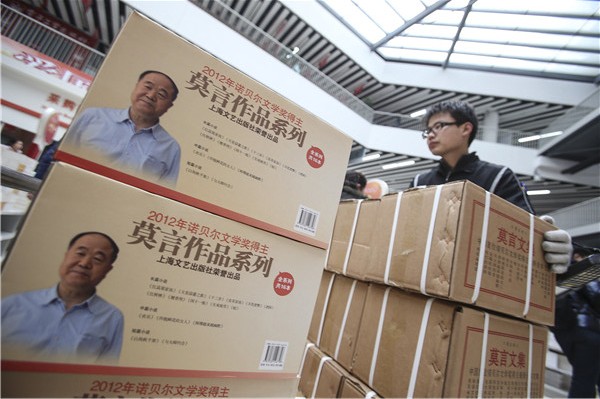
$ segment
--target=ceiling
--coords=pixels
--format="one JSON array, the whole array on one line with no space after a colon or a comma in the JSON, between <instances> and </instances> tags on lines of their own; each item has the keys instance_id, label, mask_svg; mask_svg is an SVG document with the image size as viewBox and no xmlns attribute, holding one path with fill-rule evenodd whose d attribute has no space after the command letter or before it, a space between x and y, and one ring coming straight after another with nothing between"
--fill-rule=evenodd
<instances>
[{"instance_id":1,"label":"ceiling","mask_svg":"<svg viewBox=\"0 0 600 399\"><path fill-rule=\"evenodd\" d=\"M233 25L232 12L236 12L290 49L298 48L297 55L327 75L376 111L399 114L405 116L443 100L458 99L470 102L476 109L480 118L489 110L498 112L500 129L534 133L543 132L557 119L573 109L568 105L453 91L401 85L379 81L321 34L306 21L301 19L282 3L276 0L192 0L195 4L239 32L239 25ZM565 14L567 19L581 22L577 32L566 33L554 26L548 34L563 36L570 34L582 40L569 40L573 46L560 57L556 56L546 61L566 64L558 74L555 69L535 70L531 67L520 70L467 64L454 61L453 56L461 51L458 39L444 51L446 61L438 63L440 68L452 68L495 69L499 72L532 76L536 74L554 79L597 82L600 69L600 31L590 32L589 24L599 24L598 0L570 0L569 4L588 5L581 12L572 6L568 12L560 10L541 12L538 8L527 11L534 17L555 17ZM18 0L23 3L43 8L50 14L99 39L98 49L104 52L108 49L132 9L120 0L95 0L75 1L53 0ZM506 0L480 0L476 2L459 1L411 0L339 0L331 1L317 0L326 10L335 11L332 4L343 3L348 7L362 7L363 11L375 3L388 4L417 3L431 11L426 15L421 11L405 16L399 27L387 29L386 34L398 31L401 36L407 37L413 34L411 27L421 24L462 25L462 29L469 27L469 18L455 18L451 20L436 17L436 13L444 11L474 16L482 7L492 14L501 12L489 8L498 4L518 7L522 1ZM359 170L369 178L385 179L393 192L405 189L413 176L431 168L435 161L385 152L378 160L363 162L361 156L374 152L355 142L349 168ZM530 176L519 176L529 190L550 189L551 195L531 197L532 202L538 213L547 213L582 201L600 196L600 188L537 178ZM600 163L600 145L599 141L600 118L595 118L583 129L549 150L545 155L567 159L580 159L582 168ZM384 40L376 36L369 41L366 35L360 39L369 42L380 56L392 57L384 50L392 46L409 46L404 42L399 42L391 35ZM416 161L413 165L402 169L382 170L381 164L403 160ZM432 60L396 58L388 62L435 64ZM558 44L551 41L536 45L548 51L560 51ZM522 28L530 33L539 33L543 29L530 24L524 24ZM586 56L586 62L565 56L573 52ZM597 41L595 49L581 43L590 39ZM586 68L586 74L567 72L569 65L580 71ZM515 18L523 16L515 10L511 15ZM466 13L469 3L473 3L470 12Z\"/></svg>"}]
</instances>

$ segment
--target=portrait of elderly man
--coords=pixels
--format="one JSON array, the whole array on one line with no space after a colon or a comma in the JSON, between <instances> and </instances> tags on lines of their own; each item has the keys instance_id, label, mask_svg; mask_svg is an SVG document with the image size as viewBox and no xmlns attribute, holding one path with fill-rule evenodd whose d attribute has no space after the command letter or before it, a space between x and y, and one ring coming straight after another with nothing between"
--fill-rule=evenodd
<instances>
[{"instance_id":1,"label":"portrait of elderly man","mask_svg":"<svg viewBox=\"0 0 600 399\"><path fill-rule=\"evenodd\" d=\"M179 144L160 124L160 119L172 106L179 93L177 86L171 78L163 72L148 70L141 73L130 96L131 106L126 109L104 108L87 108L74 120L65 136L66 143L79 147L83 147L97 151L107 158L108 166L125 169L151 181L169 186L175 186L179 172L181 150Z\"/></svg>"},{"instance_id":2,"label":"portrait of elderly man","mask_svg":"<svg viewBox=\"0 0 600 399\"><path fill-rule=\"evenodd\" d=\"M84 360L94 362L101 361L114 362L119 357L123 339L124 318L122 312L97 294L96 287L108 274L117 258L119 248L112 238L104 233L91 231L77 234L71 239L58 271L60 279L58 284L48 288L15 294L2 299L1 304L1 334L3 359L6 353L20 353L35 359Z\"/></svg>"}]
</instances>

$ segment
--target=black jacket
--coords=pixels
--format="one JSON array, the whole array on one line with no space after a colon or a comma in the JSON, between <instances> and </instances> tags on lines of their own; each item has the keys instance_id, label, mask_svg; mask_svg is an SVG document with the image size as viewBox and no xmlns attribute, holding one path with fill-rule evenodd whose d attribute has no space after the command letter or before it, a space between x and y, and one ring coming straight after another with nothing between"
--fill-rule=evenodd
<instances>
[{"instance_id":1,"label":"black jacket","mask_svg":"<svg viewBox=\"0 0 600 399\"><path fill-rule=\"evenodd\" d=\"M600 280L593 280L580 288L567 291L557 296L556 301L555 324L552 330L569 329L576 326L600 332Z\"/></svg>"},{"instance_id":2,"label":"black jacket","mask_svg":"<svg viewBox=\"0 0 600 399\"><path fill-rule=\"evenodd\" d=\"M507 167L480 160L478 156L473 152L460 158L454 170L443 160L440 161L437 167L426 173L417 175L411 183L410 187L426 185L437 185L460 180L468 180L488 191L495 194L530 213L535 214L527 196L520 182L512 171Z\"/></svg>"}]
</instances>

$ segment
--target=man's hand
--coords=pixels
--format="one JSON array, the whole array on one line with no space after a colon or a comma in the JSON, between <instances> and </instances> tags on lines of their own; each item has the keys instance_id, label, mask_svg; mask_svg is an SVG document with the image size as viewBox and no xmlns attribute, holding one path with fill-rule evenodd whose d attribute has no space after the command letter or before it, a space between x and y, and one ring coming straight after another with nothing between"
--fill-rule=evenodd
<instances>
[{"instance_id":1,"label":"man's hand","mask_svg":"<svg viewBox=\"0 0 600 399\"><path fill-rule=\"evenodd\" d=\"M570 234L563 230L554 230L545 232L543 238L542 247L544 251L544 258L549 264L552 272L559 274L565 273L570 265L572 256L573 249ZM548 215L543 215L539 218L549 223L554 224L554 219Z\"/></svg>"}]
</instances>

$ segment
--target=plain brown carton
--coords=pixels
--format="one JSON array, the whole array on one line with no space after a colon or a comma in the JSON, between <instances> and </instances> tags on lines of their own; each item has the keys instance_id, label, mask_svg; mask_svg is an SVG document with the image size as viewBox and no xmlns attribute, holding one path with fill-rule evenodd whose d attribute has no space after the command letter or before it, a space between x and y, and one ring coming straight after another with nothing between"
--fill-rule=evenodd
<instances>
[{"instance_id":1,"label":"plain brown carton","mask_svg":"<svg viewBox=\"0 0 600 399\"><path fill-rule=\"evenodd\" d=\"M348 261L350 256L351 245L353 241L356 228L362 200L345 200L340 202L337 209L333 231L327 259L326 270L340 274L346 274Z\"/></svg>"},{"instance_id":2,"label":"plain brown carton","mask_svg":"<svg viewBox=\"0 0 600 399\"><path fill-rule=\"evenodd\" d=\"M477 397L480 365L484 365L483 397L527 397L539 397L543 395L547 329L530 323L490 314L443 300L403 291L396 288L372 283L369 289L360 328L352 373L384 397ZM484 340L486 350L482 351ZM485 356L482 364L482 352Z\"/></svg>"},{"instance_id":3,"label":"plain brown carton","mask_svg":"<svg viewBox=\"0 0 600 399\"><path fill-rule=\"evenodd\" d=\"M308 398L337 398L342 378L347 372L330 357L325 354L316 345L307 345L300 376L299 389L302 394Z\"/></svg>"},{"instance_id":4,"label":"plain brown carton","mask_svg":"<svg viewBox=\"0 0 600 399\"><path fill-rule=\"evenodd\" d=\"M308 332L307 339L311 342L319 345L323 326L326 308L330 297L331 291L336 275L335 273L324 270L322 275L318 293L312 315L311 323Z\"/></svg>"},{"instance_id":5,"label":"plain brown carton","mask_svg":"<svg viewBox=\"0 0 600 399\"><path fill-rule=\"evenodd\" d=\"M543 257L542 243L543 233L555 227L469 182L462 181L420 189L409 190L403 193L385 196L380 203L376 224L378 228L373 235L371 261L366 264L365 278L369 280L481 307L546 325L552 325L554 321L554 295L555 279ZM486 243L483 267L479 270L480 239L486 233ZM529 251L530 234L533 238L532 252ZM487 214L487 229L483 229ZM488 197L489 210L485 212ZM529 259L533 260L529 270Z\"/></svg>"},{"instance_id":6,"label":"plain brown carton","mask_svg":"<svg viewBox=\"0 0 600 399\"><path fill-rule=\"evenodd\" d=\"M349 370L351 368L357 333L361 320L364 303L368 287L368 283L340 275L335 275L331 289L327 291L329 295L326 301L327 306L322 309L323 313L318 316L323 321L317 344L322 351L333 358L344 367Z\"/></svg>"},{"instance_id":7,"label":"plain brown carton","mask_svg":"<svg viewBox=\"0 0 600 399\"><path fill-rule=\"evenodd\" d=\"M378 228L376 222L380 203L379 199L369 200L363 200L360 204L360 209L356 223L355 231L351 245L351 248L345 273L344 274L350 277L363 280L365 279L365 267L370 261L372 256L371 251L372 236Z\"/></svg>"}]
</instances>

